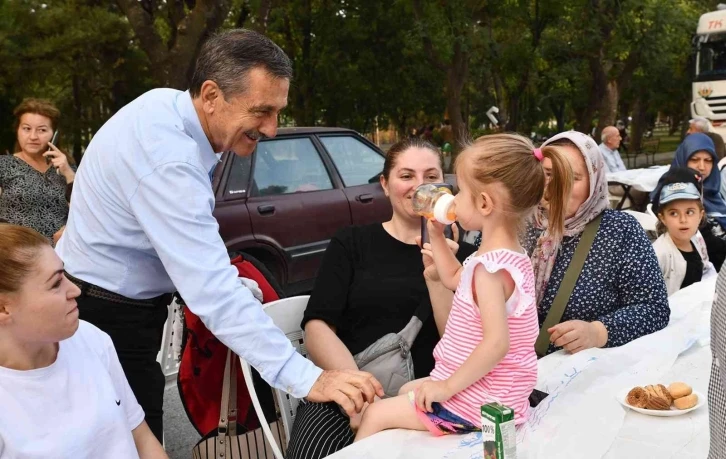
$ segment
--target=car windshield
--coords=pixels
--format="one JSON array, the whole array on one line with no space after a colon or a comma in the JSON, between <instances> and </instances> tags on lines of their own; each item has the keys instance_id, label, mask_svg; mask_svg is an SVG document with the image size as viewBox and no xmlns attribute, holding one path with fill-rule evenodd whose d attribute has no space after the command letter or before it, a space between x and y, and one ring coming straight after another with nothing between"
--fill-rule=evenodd
<instances>
[{"instance_id":1,"label":"car windshield","mask_svg":"<svg viewBox=\"0 0 726 459\"><path fill-rule=\"evenodd\" d=\"M726 78L726 33L709 35L705 38L705 42L700 43L697 60L698 62L696 81L722 80Z\"/></svg>"}]
</instances>

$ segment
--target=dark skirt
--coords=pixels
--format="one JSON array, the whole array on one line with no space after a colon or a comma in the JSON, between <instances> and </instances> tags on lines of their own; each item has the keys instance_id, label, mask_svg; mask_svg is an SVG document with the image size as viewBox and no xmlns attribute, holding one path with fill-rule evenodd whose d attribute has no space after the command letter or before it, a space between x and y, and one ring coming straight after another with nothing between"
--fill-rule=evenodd
<instances>
[{"instance_id":1,"label":"dark skirt","mask_svg":"<svg viewBox=\"0 0 726 459\"><path fill-rule=\"evenodd\" d=\"M318 459L326 457L353 443L355 435L350 426L350 419L340 411L337 404L333 402L325 403L317 403L301 402L297 411L286 453L286 459Z\"/></svg>"}]
</instances>

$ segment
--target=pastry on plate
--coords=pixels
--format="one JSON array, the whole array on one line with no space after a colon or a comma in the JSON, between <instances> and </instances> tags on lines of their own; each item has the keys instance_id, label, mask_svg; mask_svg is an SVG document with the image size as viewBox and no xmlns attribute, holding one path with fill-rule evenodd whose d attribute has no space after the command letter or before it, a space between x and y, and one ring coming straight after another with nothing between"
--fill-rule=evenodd
<instances>
[{"instance_id":1,"label":"pastry on plate","mask_svg":"<svg viewBox=\"0 0 726 459\"><path fill-rule=\"evenodd\" d=\"M634 407L639 408L645 408L648 403L649 399L649 395L643 388L638 386L631 389L627 395L626 400L627 404Z\"/></svg>"},{"instance_id":2,"label":"pastry on plate","mask_svg":"<svg viewBox=\"0 0 726 459\"><path fill-rule=\"evenodd\" d=\"M648 385L643 388L648 395L648 400L645 407L646 409L657 410L669 410L671 406L672 397L666 388L662 385Z\"/></svg>"}]
</instances>

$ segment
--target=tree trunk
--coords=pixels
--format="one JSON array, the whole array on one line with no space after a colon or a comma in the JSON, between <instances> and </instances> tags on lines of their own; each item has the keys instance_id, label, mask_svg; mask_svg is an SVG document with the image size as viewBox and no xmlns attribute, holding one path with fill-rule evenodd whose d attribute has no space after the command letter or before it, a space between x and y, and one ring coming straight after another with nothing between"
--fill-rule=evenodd
<instances>
[{"instance_id":1,"label":"tree trunk","mask_svg":"<svg viewBox=\"0 0 726 459\"><path fill-rule=\"evenodd\" d=\"M576 124L575 129L586 134L590 134L592 130L592 123L597 107L598 101L597 94L593 88L590 93L588 104L576 111Z\"/></svg>"},{"instance_id":2,"label":"tree trunk","mask_svg":"<svg viewBox=\"0 0 726 459\"><path fill-rule=\"evenodd\" d=\"M172 29L171 40L166 44L154 26L154 15L145 9L142 3L136 0L116 0L119 7L127 17L141 48L148 56L152 74L158 85L185 90L188 86L188 78L203 40L210 34L215 32L222 24L229 11L231 4L230 0L197 0L190 11L182 14L176 23L170 25Z\"/></svg>"},{"instance_id":3,"label":"tree trunk","mask_svg":"<svg viewBox=\"0 0 726 459\"><path fill-rule=\"evenodd\" d=\"M504 128L506 131L515 132L517 131L518 123L520 117L519 110L520 99L521 93L515 92L515 94L510 95L509 100L507 105L508 107L507 111L509 116L505 124L504 123Z\"/></svg>"},{"instance_id":4,"label":"tree trunk","mask_svg":"<svg viewBox=\"0 0 726 459\"><path fill-rule=\"evenodd\" d=\"M617 81L611 80L607 82L604 94L601 100L599 108L599 120L596 135L596 141L600 143L600 134L605 127L614 125L617 113L619 98L619 90Z\"/></svg>"},{"instance_id":5,"label":"tree trunk","mask_svg":"<svg viewBox=\"0 0 726 459\"><path fill-rule=\"evenodd\" d=\"M550 106L557 123L557 133L565 131L565 121L564 117L565 111L565 103L561 101L557 102L550 100Z\"/></svg>"},{"instance_id":6,"label":"tree trunk","mask_svg":"<svg viewBox=\"0 0 726 459\"><path fill-rule=\"evenodd\" d=\"M468 138L468 127L464 122L462 114L461 99L462 92L468 73L468 52L462 50L461 43L457 41L454 46L454 55L450 66L447 71L446 93L447 109L454 136L453 157L462 149Z\"/></svg>"},{"instance_id":7,"label":"tree trunk","mask_svg":"<svg viewBox=\"0 0 726 459\"><path fill-rule=\"evenodd\" d=\"M499 110L497 117L500 122L500 125L507 123L509 118L509 112L506 105L502 79L501 78L498 72L493 72L492 77L493 78L496 101L497 105L496 105Z\"/></svg>"},{"instance_id":8,"label":"tree trunk","mask_svg":"<svg viewBox=\"0 0 726 459\"><path fill-rule=\"evenodd\" d=\"M643 96L640 96L635 102L633 108L633 119L631 127L629 151L635 152L640 151L642 143L642 138L647 126L647 101L643 100Z\"/></svg>"}]
</instances>

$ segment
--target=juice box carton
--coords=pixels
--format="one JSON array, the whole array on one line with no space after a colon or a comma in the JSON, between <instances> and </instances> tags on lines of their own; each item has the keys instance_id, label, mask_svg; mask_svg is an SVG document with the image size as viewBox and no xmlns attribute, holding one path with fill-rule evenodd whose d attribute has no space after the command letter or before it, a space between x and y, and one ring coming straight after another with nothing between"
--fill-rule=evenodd
<instances>
[{"instance_id":1,"label":"juice box carton","mask_svg":"<svg viewBox=\"0 0 726 459\"><path fill-rule=\"evenodd\" d=\"M484 459L516 459L516 433L514 419L514 410L498 403L490 403L485 405L481 406L482 424L482 435L484 451Z\"/></svg>"}]
</instances>

